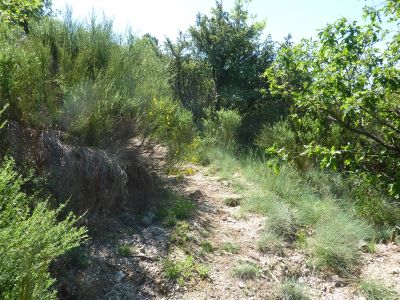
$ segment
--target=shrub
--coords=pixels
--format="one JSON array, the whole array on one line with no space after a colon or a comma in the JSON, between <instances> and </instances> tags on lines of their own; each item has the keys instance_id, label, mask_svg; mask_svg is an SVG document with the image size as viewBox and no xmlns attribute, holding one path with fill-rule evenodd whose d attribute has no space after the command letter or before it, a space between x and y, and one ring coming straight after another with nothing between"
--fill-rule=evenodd
<instances>
[{"instance_id":1,"label":"shrub","mask_svg":"<svg viewBox=\"0 0 400 300\"><path fill-rule=\"evenodd\" d=\"M34 199L22 191L22 187L27 181L20 176L13 170L14 166L12 160L6 159L0 168L0 250L1 254L0 259L0 298L5 299L55 299L55 292L49 289L54 282L48 271L50 263L56 258L70 249L77 247L80 243L86 239L86 228L76 229L77 220L71 213L62 221L58 221L59 214L63 207L52 210L46 201ZM37 203L35 207L31 208L33 203Z\"/></svg>"},{"instance_id":2,"label":"shrub","mask_svg":"<svg viewBox=\"0 0 400 300\"><path fill-rule=\"evenodd\" d=\"M287 150L291 150L296 144L295 137L295 133L291 129L289 125L288 121L280 121L270 126L264 126L260 132L256 140L256 145L264 150L275 145L278 149L283 148Z\"/></svg>"},{"instance_id":3,"label":"shrub","mask_svg":"<svg viewBox=\"0 0 400 300\"><path fill-rule=\"evenodd\" d=\"M169 148L171 157L180 157L186 155L186 150L192 142L195 135L195 131L192 119L192 116L190 112L184 109L175 101L168 98L159 98L161 99L154 98L151 102L144 115L145 123L150 125L149 131L150 129L151 136L166 144Z\"/></svg>"},{"instance_id":4,"label":"shrub","mask_svg":"<svg viewBox=\"0 0 400 300\"><path fill-rule=\"evenodd\" d=\"M209 113L207 120L204 121L204 129L206 134L206 138L218 143L220 145L224 147L234 147L236 140L236 134L241 122L241 116L237 111L233 110L228 110L222 109L217 112L215 117L211 117Z\"/></svg>"}]
</instances>

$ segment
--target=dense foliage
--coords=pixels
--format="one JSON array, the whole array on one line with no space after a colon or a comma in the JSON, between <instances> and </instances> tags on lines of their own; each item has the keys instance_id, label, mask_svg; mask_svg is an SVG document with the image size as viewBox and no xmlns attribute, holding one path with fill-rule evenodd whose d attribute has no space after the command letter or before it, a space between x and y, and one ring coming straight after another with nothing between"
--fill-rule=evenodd
<instances>
[{"instance_id":1,"label":"dense foliage","mask_svg":"<svg viewBox=\"0 0 400 300\"><path fill-rule=\"evenodd\" d=\"M350 22L343 18L325 28L320 32L317 41L304 41L297 46L289 45L281 47L273 64L265 73L271 83L271 90L293 105L292 114L290 121L298 143L307 147L291 153L293 155L306 155L317 158L321 166L350 172L386 190L391 197L398 198L400 191L399 155L400 151L400 111L400 98L398 93L400 86L400 71L398 67L399 54L398 43L398 33L391 36L383 29L378 17L378 11L371 9L367 12L366 25L360 25L356 22Z\"/></svg>"},{"instance_id":2,"label":"dense foliage","mask_svg":"<svg viewBox=\"0 0 400 300\"><path fill-rule=\"evenodd\" d=\"M132 137L155 140L167 146L170 158L208 163L234 182L238 169L254 189L246 195L245 209L265 214L268 218L264 236L258 245L259 251L269 251L278 244L293 242L306 247L315 267L350 274L358 261L358 240L388 239L399 219L400 177L400 4L399 0L387 0L380 8L366 7L364 24L341 18L321 30L316 40L304 40L296 45L289 36L281 43L272 42L271 36L262 41L265 22L253 22L245 6L248 1L237 0L229 13L218 0L209 15L199 14L195 23L174 42L168 39L162 47L153 36L118 35L114 32L111 21L93 16L86 22L75 21L67 9L62 20L51 15L51 1L7 0L0 3L0 129L5 126L4 118L37 133L55 130L66 133L66 144L109 150L126 144ZM0 257L0 298L43 299L54 298L48 269L50 262L67 250L78 245L85 237L85 229L76 229L77 219L70 214L63 222L58 217L61 208L51 208L47 201L41 199L24 179L16 173L13 161L4 158L0 170L0 253L6 253ZM0 154L4 157L7 140L0 134ZM247 189L238 182L238 191Z\"/></svg>"},{"instance_id":3,"label":"dense foliage","mask_svg":"<svg viewBox=\"0 0 400 300\"><path fill-rule=\"evenodd\" d=\"M50 263L56 258L70 249L78 246L86 237L86 228L76 229L77 220L71 213L62 222L58 222L58 216L63 206L53 211L46 200L39 199L34 195L29 195L23 192L23 187L27 180L18 175L14 169L15 165L12 160L7 159L0 167L0 250L2 254L0 258L0 298L5 299L54 299L56 294L49 289L54 282L48 271Z\"/></svg>"}]
</instances>

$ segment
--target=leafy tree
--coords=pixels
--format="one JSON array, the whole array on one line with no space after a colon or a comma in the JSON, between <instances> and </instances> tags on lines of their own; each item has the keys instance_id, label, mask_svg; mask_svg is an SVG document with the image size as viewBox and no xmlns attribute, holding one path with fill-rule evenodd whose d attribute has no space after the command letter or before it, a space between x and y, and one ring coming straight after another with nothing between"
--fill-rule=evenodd
<instances>
[{"instance_id":1,"label":"leafy tree","mask_svg":"<svg viewBox=\"0 0 400 300\"><path fill-rule=\"evenodd\" d=\"M31 18L38 18L50 13L51 11L51 0L2 0L0 3L0 20L1 20L7 23L17 24L23 26L25 33L29 33L29 29L28 22Z\"/></svg>"},{"instance_id":2,"label":"leafy tree","mask_svg":"<svg viewBox=\"0 0 400 300\"><path fill-rule=\"evenodd\" d=\"M339 126L348 135L342 135L335 145L327 145L327 137L322 136L324 131L319 130L320 138L305 150L308 154L319 156L324 166L341 166L358 172L368 170L368 174L375 174L370 180L388 183L390 194L397 196L400 191L399 181L400 131L400 71L398 67L398 32L394 34L391 42L382 50L381 46L388 37L374 11L368 11L369 21L363 26L343 18L328 26L320 32L317 42L304 41L298 46L281 48L274 63L265 73L270 83L273 92L292 102L296 109L293 114L299 124L308 119L316 120L321 128ZM397 1L389 1L385 11L387 14L392 8L396 9ZM340 162L335 161L341 157Z\"/></svg>"},{"instance_id":3,"label":"leafy tree","mask_svg":"<svg viewBox=\"0 0 400 300\"><path fill-rule=\"evenodd\" d=\"M166 54L169 59L169 70L171 75L170 82L176 98L180 100L183 106L192 112L195 122L199 123L204 116L204 110L210 107L215 93L215 86L211 75L211 71L207 63L193 55L192 45L187 36L182 33L180 33L176 42L174 43L169 39L167 39L165 44Z\"/></svg>"},{"instance_id":4,"label":"leafy tree","mask_svg":"<svg viewBox=\"0 0 400 300\"><path fill-rule=\"evenodd\" d=\"M232 11L228 12L224 11L222 1L216 1L216 7L212 9L211 16L199 14L195 26L190 27L189 32L196 50L196 54L210 65L213 79L215 83L216 97L215 110L218 111L223 107L230 107L243 108L247 101L253 101L259 97L258 90L260 87L259 75L267 66L271 59L271 44L269 40L265 44L260 43L260 37L265 26L265 22L255 22L249 25L248 23L250 18L248 11L244 8L245 1L237 0Z\"/></svg>"}]
</instances>

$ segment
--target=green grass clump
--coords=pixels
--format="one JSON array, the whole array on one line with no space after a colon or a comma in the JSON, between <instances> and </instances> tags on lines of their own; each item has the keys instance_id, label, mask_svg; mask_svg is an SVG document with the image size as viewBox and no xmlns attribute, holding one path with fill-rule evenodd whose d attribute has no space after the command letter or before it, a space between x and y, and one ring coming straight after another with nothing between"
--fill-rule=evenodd
<instances>
[{"instance_id":1,"label":"green grass clump","mask_svg":"<svg viewBox=\"0 0 400 300\"><path fill-rule=\"evenodd\" d=\"M267 230L262 233L262 234L260 238L257 242L257 249L258 251L266 253L266 252L270 252L281 255L283 253L283 249L285 244L285 241L279 236Z\"/></svg>"},{"instance_id":2,"label":"green grass clump","mask_svg":"<svg viewBox=\"0 0 400 300\"><path fill-rule=\"evenodd\" d=\"M209 273L209 269L205 266L201 264L196 263L193 256L186 256L183 258L178 260L167 258L162 261L163 267L163 272L165 277L171 280L175 280L179 285L183 285L192 278L198 276L202 279L206 279Z\"/></svg>"},{"instance_id":3,"label":"green grass clump","mask_svg":"<svg viewBox=\"0 0 400 300\"><path fill-rule=\"evenodd\" d=\"M377 282L373 281L366 281L364 280L360 282L358 286L358 290L368 299L366 300L390 300L399 299L400 295L399 295L393 290L387 288L381 284Z\"/></svg>"},{"instance_id":4,"label":"green grass clump","mask_svg":"<svg viewBox=\"0 0 400 300\"><path fill-rule=\"evenodd\" d=\"M291 280L287 280L281 287L282 299L287 300L309 300L310 298L306 291L304 286L295 281Z\"/></svg>"},{"instance_id":5,"label":"green grass clump","mask_svg":"<svg viewBox=\"0 0 400 300\"><path fill-rule=\"evenodd\" d=\"M227 252L234 254L235 254L239 253L240 249L239 245L236 244L232 242L226 242L222 245L222 249Z\"/></svg>"},{"instance_id":6,"label":"green grass clump","mask_svg":"<svg viewBox=\"0 0 400 300\"><path fill-rule=\"evenodd\" d=\"M261 272L261 269L255 263L247 261L239 261L233 269L232 272L234 276L239 278L242 279L253 279L259 276Z\"/></svg>"},{"instance_id":7,"label":"green grass clump","mask_svg":"<svg viewBox=\"0 0 400 300\"><path fill-rule=\"evenodd\" d=\"M273 203L270 207L267 218L266 227L272 232L279 236L283 237L287 239L292 239L297 229L297 222L295 218L294 214L291 208L287 204L280 202L282 201L278 201Z\"/></svg>"},{"instance_id":8,"label":"green grass clump","mask_svg":"<svg viewBox=\"0 0 400 300\"><path fill-rule=\"evenodd\" d=\"M118 249L118 253L120 256L127 257L131 255L132 255L132 251L129 245L125 244L121 244L120 246L119 244L117 251Z\"/></svg>"},{"instance_id":9,"label":"green grass clump","mask_svg":"<svg viewBox=\"0 0 400 300\"><path fill-rule=\"evenodd\" d=\"M208 241L202 241L200 244L201 251L206 253L210 253L214 252L215 249L213 245Z\"/></svg>"},{"instance_id":10,"label":"green grass clump","mask_svg":"<svg viewBox=\"0 0 400 300\"><path fill-rule=\"evenodd\" d=\"M158 207L156 213L157 218L163 220L164 223L169 226L173 226L177 224L177 222L190 218L196 206L191 200L181 196L170 190L166 190L164 196L164 200Z\"/></svg>"},{"instance_id":11,"label":"green grass clump","mask_svg":"<svg viewBox=\"0 0 400 300\"><path fill-rule=\"evenodd\" d=\"M315 227L315 236L311 238L311 252L314 258L316 266L322 269L329 269L338 273L345 274L351 273L352 269L359 261L359 241L368 237L368 230L367 226L360 222L353 219L352 216L343 212L331 217L328 220L322 221Z\"/></svg>"}]
</instances>

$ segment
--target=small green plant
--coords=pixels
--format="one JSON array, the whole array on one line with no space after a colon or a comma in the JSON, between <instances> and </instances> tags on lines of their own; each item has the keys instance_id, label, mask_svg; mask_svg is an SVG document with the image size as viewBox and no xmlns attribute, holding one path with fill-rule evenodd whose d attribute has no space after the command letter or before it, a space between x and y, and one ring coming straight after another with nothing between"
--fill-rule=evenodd
<instances>
[{"instance_id":1,"label":"small green plant","mask_svg":"<svg viewBox=\"0 0 400 300\"><path fill-rule=\"evenodd\" d=\"M209 269L205 266L200 264L197 264L192 256L185 256L184 258L177 260L172 259L168 258L162 261L164 272L165 277L171 280L175 280L179 285L184 285L186 281L190 280L193 276L194 278L197 274L201 279L206 279L209 273Z\"/></svg>"},{"instance_id":2,"label":"small green plant","mask_svg":"<svg viewBox=\"0 0 400 300\"><path fill-rule=\"evenodd\" d=\"M132 251L129 245L127 244L122 244L118 246L118 253L120 256L127 257L131 255L132 253Z\"/></svg>"},{"instance_id":3,"label":"small green plant","mask_svg":"<svg viewBox=\"0 0 400 300\"><path fill-rule=\"evenodd\" d=\"M196 270L200 278L204 280L208 278L209 277L209 273L210 271L208 267L204 265L200 264L197 264L196 266Z\"/></svg>"},{"instance_id":4,"label":"small green plant","mask_svg":"<svg viewBox=\"0 0 400 300\"><path fill-rule=\"evenodd\" d=\"M189 232L190 230L190 224L186 221L178 221L171 235L170 236L170 241L175 244L182 246L185 246L190 240Z\"/></svg>"},{"instance_id":5,"label":"small green plant","mask_svg":"<svg viewBox=\"0 0 400 300\"><path fill-rule=\"evenodd\" d=\"M243 279L253 279L259 276L261 272L260 268L259 268L255 263L247 261L239 261L233 269L233 275L236 277Z\"/></svg>"},{"instance_id":6,"label":"small green plant","mask_svg":"<svg viewBox=\"0 0 400 300\"><path fill-rule=\"evenodd\" d=\"M367 242L366 249L368 253L376 253L376 244L374 240L371 240Z\"/></svg>"},{"instance_id":7,"label":"small green plant","mask_svg":"<svg viewBox=\"0 0 400 300\"><path fill-rule=\"evenodd\" d=\"M310 298L307 293L304 286L295 281L291 280L289 280L282 284L281 288L282 298L285 300L309 300Z\"/></svg>"},{"instance_id":8,"label":"small green plant","mask_svg":"<svg viewBox=\"0 0 400 300\"><path fill-rule=\"evenodd\" d=\"M208 253L212 253L215 249L212 244L208 241L204 241L200 243L200 245L202 252Z\"/></svg>"},{"instance_id":9,"label":"small green plant","mask_svg":"<svg viewBox=\"0 0 400 300\"><path fill-rule=\"evenodd\" d=\"M368 300L385 300L398 299L400 295L399 295L394 291L385 287L381 284L377 282L368 280L362 280L358 285L358 289L367 299Z\"/></svg>"},{"instance_id":10,"label":"small green plant","mask_svg":"<svg viewBox=\"0 0 400 300\"><path fill-rule=\"evenodd\" d=\"M284 243L285 243L283 239L275 234L269 231L264 231L257 243L257 247L258 251L263 252L270 252L278 254L282 254L283 252Z\"/></svg>"},{"instance_id":11,"label":"small green plant","mask_svg":"<svg viewBox=\"0 0 400 300\"><path fill-rule=\"evenodd\" d=\"M177 224L177 222L183 220L188 219L192 215L195 205L192 201L175 193L171 191L167 190L165 193L165 201L158 208L156 214L157 218L162 219L165 224L169 226L173 226Z\"/></svg>"},{"instance_id":12,"label":"small green plant","mask_svg":"<svg viewBox=\"0 0 400 300\"><path fill-rule=\"evenodd\" d=\"M222 247L223 250L230 253L235 254L239 253L240 249L240 247L236 244L232 242L225 242Z\"/></svg>"}]
</instances>

